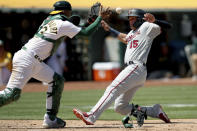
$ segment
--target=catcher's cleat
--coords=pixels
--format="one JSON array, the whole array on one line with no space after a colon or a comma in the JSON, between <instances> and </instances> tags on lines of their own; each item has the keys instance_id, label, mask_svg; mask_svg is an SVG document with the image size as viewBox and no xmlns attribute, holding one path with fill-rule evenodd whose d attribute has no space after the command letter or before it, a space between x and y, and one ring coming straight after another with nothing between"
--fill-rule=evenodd
<instances>
[{"instance_id":1,"label":"catcher's cleat","mask_svg":"<svg viewBox=\"0 0 197 131\"><path fill-rule=\"evenodd\" d=\"M53 116L50 115L50 116L47 114L44 115L43 127L46 128L64 128L66 124L66 122L61 119L57 117Z\"/></svg>"},{"instance_id":2,"label":"catcher's cleat","mask_svg":"<svg viewBox=\"0 0 197 131\"><path fill-rule=\"evenodd\" d=\"M133 125L134 124L128 123L130 119L130 117L129 116L125 116L122 120L122 122L125 128L134 128Z\"/></svg>"},{"instance_id":3,"label":"catcher's cleat","mask_svg":"<svg viewBox=\"0 0 197 131\"><path fill-rule=\"evenodd\" d=\"M171 123L171 122L167 115L163 110L161 105L160 104L157 104L153 106L156 107L157 107L159 111L158 112L158 116L157 117L162 120L166 123Z\"/></svg>"},{"instance_id":4,"label":"catcher's cleat","mask_svg":"<svg viewBox=\"0 0 197 131\"><path fill-rule=\"evenodd\" d=\"M94 125L94 123L89 120L90 115L89 115L85 112L83 112L78 109L73 109L73 112L76 117L80 119L85 123L87 124L85 125Z\"/></svg>"}]
</instances>

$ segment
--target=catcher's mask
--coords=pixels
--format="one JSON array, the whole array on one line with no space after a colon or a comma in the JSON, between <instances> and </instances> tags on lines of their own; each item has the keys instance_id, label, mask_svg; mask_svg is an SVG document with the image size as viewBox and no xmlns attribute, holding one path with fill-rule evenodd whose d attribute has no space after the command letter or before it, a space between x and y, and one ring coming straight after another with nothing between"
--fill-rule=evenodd
<instances>
[{"instance_id":1,"label":"catcher's mask","mask_svg":"<svg viewBox=\"0 0 197 131\"><path fill-rule=\"evenodd\" d=\"M58 2L54 3L53 8L54 6L54 10L51 12L49 13L53 15L53 14L57 14L63 12L61 11L67 10L71 11L72 9L72 8L71 4L67 1L56 1Z\"/></svg>"},{"instance_id":2,"label":"catcher's mask","mask_svg":"<svg viewBox=\"0 0 197 131\"><path fill-rule=\"evenodd\" d=\"M128 11L128 18L129 16L133 16L137 17L137 19L135 23L134 21L133 27L137 28L143 24L144 20L143 19L145 12L144 10L138 9L132 9Z\"/></svg>"}]
</instances>

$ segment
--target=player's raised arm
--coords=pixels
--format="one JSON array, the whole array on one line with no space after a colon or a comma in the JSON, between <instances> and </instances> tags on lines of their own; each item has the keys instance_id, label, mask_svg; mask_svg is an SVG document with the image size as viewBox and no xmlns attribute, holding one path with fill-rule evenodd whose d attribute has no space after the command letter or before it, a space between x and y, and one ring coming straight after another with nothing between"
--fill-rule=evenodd
<instances>
[{"instance_id":1,"label":"player's raised arm","mask_svg":"<svg viewBox=\"0 0 197 131\"><path fill-rule=\"evenodd\" d=\"M108 31L112 33L122 42L126 44L127 44L126 37L127 35L116 30L111 27L103 20L102 19L101 24L105 31Z\"/></svg>"},{"instance_id":2,"label":"player's raised arm","mask_svg":"<svg viewBox=\"0 0 197 131\"><path fill-rule=\"evenodd\" d=\"M145 15L144 13L144 18L142 18L146 21L151 22L149 23L154 23L158 25L162 28L164 29L168 29L172 28L172 24L168 23L167 21L161 20L157 20L154 16L154 15L150 13L146 13Z\"/></svg>"}]
</instances>

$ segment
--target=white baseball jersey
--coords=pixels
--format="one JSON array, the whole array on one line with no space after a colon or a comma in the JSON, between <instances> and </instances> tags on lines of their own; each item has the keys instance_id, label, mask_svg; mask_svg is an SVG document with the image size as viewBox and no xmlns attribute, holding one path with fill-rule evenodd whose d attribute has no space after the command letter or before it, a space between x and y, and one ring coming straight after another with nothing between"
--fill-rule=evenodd
<instances>
[{"instance_id":1,"label":"white baseball jersey","mask_svg":"<svg viewBox=\"0 0 197 131\"><path fill-rule=\"evenodd\" d=\"M136 31L132 30L127 34L126 38L127 42L127 46L125 55L124 62L127 63L130 61L138 61L142 63L146 63L147 62L147 58L152 44L153 39L160 34L160 27L154 23L144 22Z\"/></svg>"},{"instance_id":2,"label":"white baseball jersey","mask_svg":"<svg viewBox=\"0 0 197 131\"><path fill-rule=\"evenodd\" d=\"M29 40L27 44L25 44L25 46L26 50L22 49L15 53L14 57L13 58L13 68L11 76L7 85L7 87L14 88L18 88L22 89L29 79L33 77L34 78L41 81L48 83L54 80L53 79L54 72L50 67L40 60L43 60L49 56L50 56L55 43L50 42L39 37L34 36L33 38ZM60 19L55 19L53 20L52 20L41 28L38 33L39 33L50 39L56 40L64 36L67 36L71 38L75 36L81 29L82 28L76 26L68 21L63 21ZM40 56L37 59L36 56Z\"/></svg>"},{"instance_id":3,"label":"white baseball jersey","mask_svg":"<svg viewBox=\"0 0 197 131\"><path fill-rule=\"evenodd\" d=\"M68 36L69 38L73 38L74 36L80 32L81 28L76 26L70 22L68 21L63 21L59 19L57 20L53 20L51 21L42 28L42 29L38 32L44 35L46 37L51 39L56 40L62 37L63 36ZM39 57L43 59L43 60L49 56L53 47L53 43L51 42L49 42L38 37L33 37L33 38L29 40L27 44L25 44L25 46L27 49L32 51L36 53Z\"/></svg>"},{"instance_id":4,"label":"white baseball jersey","mask_svg":"<svg viewBox=\"0 0 197 131\"><path fill-rule=\"evenodd\" d=\"M87 113L89 116L87 120L93 123L97 120L103 111L106 110L115 100L114 109L115 111L123 115L127 115L127 114L131 113L132 107L130 103L130 101L134 95L138 88L144 85L146 79L147 71L146 66L142 63L146 63L148 55L149 52L152 44L153 39L160 34L160 27L154 23L144 22L139 28L134 31L130 31L126 37L127 41L127 47L125 55L125 61L128 65L125 69L120 72L119 74L107 88L103 95L94 107L88 112ZM147 109L147 115L153 117L157 116L157 112L154 111L152 107L148 108ZM133 61L133 63L129 64L129 61Z\"/></svg>"}]
</instances>

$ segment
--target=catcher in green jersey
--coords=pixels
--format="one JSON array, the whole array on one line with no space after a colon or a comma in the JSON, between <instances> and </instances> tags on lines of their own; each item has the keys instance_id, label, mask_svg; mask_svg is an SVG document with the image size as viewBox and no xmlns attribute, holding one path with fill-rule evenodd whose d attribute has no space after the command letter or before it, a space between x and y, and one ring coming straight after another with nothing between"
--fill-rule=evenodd
<instances>
[{"instance_id":1,"label":"catcher in green jersey","mask_svg":"<svg viewBox=\"0 0 197 131\"><path fill-rule=\"evenodd\" d=\"M35 33L34 37L29 40L22 48L22 49L15 53L13 59L13 67L10 79L6 87L3 91L0 91L0 107L10 103L14 101L18 100L21 94L21 91L30 78L34 78L43 82L48 83L48 88L46 102L46 112L44 118L43 124L44 128L63 128L67 123L61 119L57 117L57 114L59 109L61 96L63 91L64 85L64 78L60 75L55 72L47 65L43 61L53 53L57 48L62 38L66 36L72 38L77 35L88 35L95 30L100 23L102 19L108 18L110 14L109 10L104 10L101 5L99 8L98 16L95 21L85 28L78 27L70 21L70 17L73 19L71 16L72 8L71 4L67 1L59 1L54 4L54 10L50 14L43 22L36 33Z\"/></svg>"}]
</instances>

